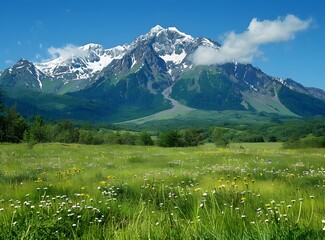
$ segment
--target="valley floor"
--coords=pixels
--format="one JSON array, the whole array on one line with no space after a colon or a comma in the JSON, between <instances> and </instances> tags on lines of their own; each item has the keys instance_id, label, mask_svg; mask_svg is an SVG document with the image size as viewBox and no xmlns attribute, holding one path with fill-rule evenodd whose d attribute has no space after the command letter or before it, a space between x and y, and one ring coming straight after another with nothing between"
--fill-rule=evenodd
<instances>
[{"instance_id":1,"label":"valley floor","mask_svg":"<svg viewBox=\"0 0 325 240\"><path fill-rule=\"evenodd\" d=\"M242 144L233 144L228 148L217 148L212 144L188 148L170 148L112 145L91 146L85 144L37 144L32 149L23 144L0 144L0 239L189 239L324 239L325 233L325 149L283 150L281 143Z\"/></svg>"}]
</instances>

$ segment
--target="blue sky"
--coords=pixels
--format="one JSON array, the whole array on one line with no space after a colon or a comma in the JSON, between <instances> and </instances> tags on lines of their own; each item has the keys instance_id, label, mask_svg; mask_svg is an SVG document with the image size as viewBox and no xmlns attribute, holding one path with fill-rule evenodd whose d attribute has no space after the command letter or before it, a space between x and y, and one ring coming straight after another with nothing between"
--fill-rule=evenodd
<instances>
[{"instance_id":1,"label":"blue sky","mask_svg":"<svg viewBox=\"0 0 325 240\"><path fill-rule=\"evenodd\" d=\"M151 27L158 24L164 27L175 26L180 30L195 37L204 36L222 42L224 35L232 31L238 35L246 30L254 17L259 21L283 18L291 14L304 21L313 19L307 29L296 33L294 39L261 45L259 50L262 54L251 61L253 65L259 67L267 74L278 77L289 77L307 86L312 86L325 89L325 79L322 71L325 67L325 62L323 58L325 51L325 8L321 0L287 0L259 1L242 0L180 1L172 0L156 1L103 1L41 0L20 1L16 0L1 1L0 26L1 31L0 42L0 71L11 66L22 57L32 61L39 62L50 57L47 51L50 47L60 48L70 44L80 46L89 43L97 43L109 48L126 43L131 43L136 37L149 31Z\"/></svg>"}]
</instances>

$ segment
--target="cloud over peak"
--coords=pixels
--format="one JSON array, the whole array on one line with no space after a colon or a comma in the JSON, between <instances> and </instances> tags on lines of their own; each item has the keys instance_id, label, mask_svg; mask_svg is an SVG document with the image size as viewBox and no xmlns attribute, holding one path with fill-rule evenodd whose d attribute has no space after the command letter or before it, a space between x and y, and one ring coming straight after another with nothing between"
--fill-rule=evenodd
<instances>
[{"instance_id":1,"label":"cloud over peak","mask_svg":"<svg viewBox=\"0 0 325 240\"><path fill-rule=\"evenodd\" d=\"M284 18L279 18L273 21L269 20L260 21L255 18L252 19L246 31L238 34L234 32L226 33L223 44L219 50L209 47L201 46L193 53L192 58L193 63L197 65L201 65L222 64L227 62L236 61L243 63L249 63L256 57L261 54L259 48L261 45L278 42L287 41L294 39L296 33L308 29L312 23L312 19L302 20L293 15L288 15Z\"/></svg>"},{"instance_id":2,"label":"cloud over peak","mask_svg":"<svg viewBox=\"0 0 325 240\"><path fill-rule=\"evenodd\" d=\"M85 57L87 56L87 52L72 44L67 44L67 45L61 48L57 48L51 47L48 49L48 53L50 54L52 59L60 57L62 60L66 60L73 57Z\"/></svg>"}]
</instances>

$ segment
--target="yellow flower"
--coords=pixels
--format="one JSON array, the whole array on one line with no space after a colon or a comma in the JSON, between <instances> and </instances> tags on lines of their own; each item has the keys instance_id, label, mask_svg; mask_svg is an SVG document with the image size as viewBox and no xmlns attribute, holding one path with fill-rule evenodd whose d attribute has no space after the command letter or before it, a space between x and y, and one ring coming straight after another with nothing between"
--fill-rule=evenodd
<instances>
[{"instance_id":1,"label":"yellow flower","mask_svg":"<svg viewBox=\"0 0 325 240\"><path fill-rule=\"evenodd\" d=\"M105 185L106 183L106 181L101 181L100 184Z\"/></svg>"},{"instance_id":2,"label":"yellow flower","mask_svg":"<svg viewBox=\"0 0 325 240\"><path fill-rule=\"evenodd\" d=\"M33 182L38 183L40 183L44 181L40 178L39 178Z\"/></svg>"}]
</instances>

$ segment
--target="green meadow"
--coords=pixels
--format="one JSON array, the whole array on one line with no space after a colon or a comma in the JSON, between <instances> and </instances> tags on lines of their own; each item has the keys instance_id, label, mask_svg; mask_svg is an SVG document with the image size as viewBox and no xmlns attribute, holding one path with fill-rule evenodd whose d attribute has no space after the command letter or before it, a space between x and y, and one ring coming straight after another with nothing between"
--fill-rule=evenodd
<instances>
[{"instance_id":1,"label":"green meadow","mask_svg":"<svg viewBox=\"0 0 325 240\"><path fill-rule=\"evenodd\" d=\"M217 148L213 143L189 148L164 148L153 146L102 145L98 146L71 144L48 143L50 144L37 144L31 148L24 144L0 144L0 239L314 239L325 239L325 149L285 150L280 143L231 144L228 148Z\"/></svg>"}]
</instances>

